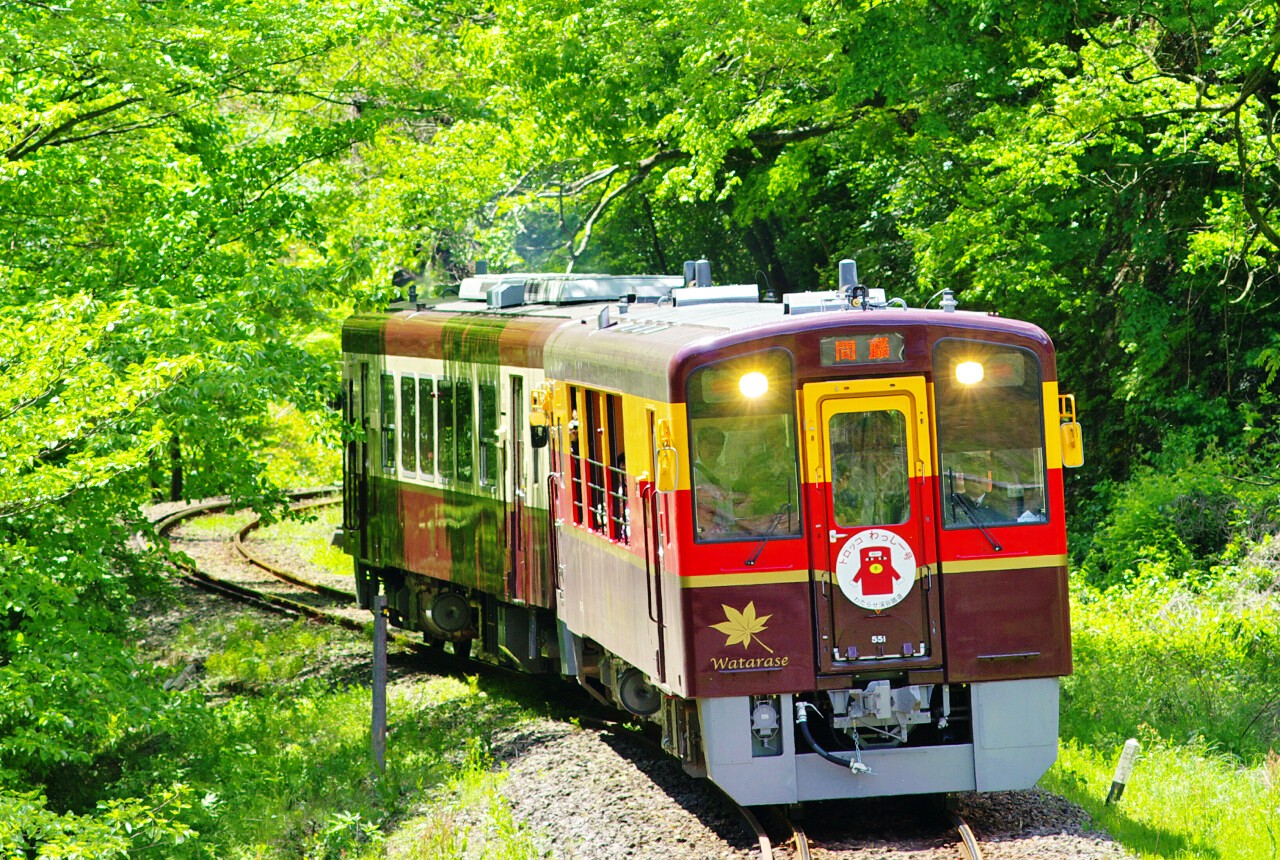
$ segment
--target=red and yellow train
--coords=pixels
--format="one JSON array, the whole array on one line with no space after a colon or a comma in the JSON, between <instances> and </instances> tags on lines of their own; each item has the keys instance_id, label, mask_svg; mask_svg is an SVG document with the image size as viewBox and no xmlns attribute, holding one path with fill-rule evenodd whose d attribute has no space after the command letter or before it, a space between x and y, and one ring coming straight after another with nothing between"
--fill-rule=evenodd
<instances>
[{"instance_id":1,"label":"red and yellow train","mask_svg":"<svg viewBox=\"0 0 1280 860\"><path fill-rule=\"evenodd\" d=\"M827 798L1015 789L1033 785L1057 756L1058 677L1071 672L1062 469L1082 459L1072 399L1058 393L1052 341L1032 324L957 309L948 292L937 310L914 309L858 284L853 264L842 264L840 289L762 303L755 286L712 286L701 263L679 277L508 275L467 279L457 298L350 318L343 329L346 420L344 547L354 557L361 604L385 589L393 623L479 659L575 678L594 695L663 725L664 746L692 773L709 777L742 804L790 803Z\"/></svg>"}]
</instances>

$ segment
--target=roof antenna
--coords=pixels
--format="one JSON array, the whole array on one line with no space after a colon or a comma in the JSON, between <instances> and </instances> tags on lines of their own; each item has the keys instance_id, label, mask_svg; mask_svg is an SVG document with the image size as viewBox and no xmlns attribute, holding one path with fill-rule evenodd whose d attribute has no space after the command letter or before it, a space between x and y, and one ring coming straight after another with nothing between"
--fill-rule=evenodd
<instances>
[{"instance_id":1,"label":"roof antenna","mask_svg":"<svg viewBox=\"0 0 1280 860\"><path fill-rule=\"evenodd\" d=\"M868 306L866 288L859 284L856 263L853 259L844 259L839 262L839 289L845 296L851 308L854 304L855 299L860 299L861 310L866 310Z\"/></svg>"},{"instance_id":2,"label":"roof antenna","mask_svg":"<svg viewBox=\"0 0 1280 860\"><path fill-rule=\"evenodd\" d=\"M711 271L711 265L707 259L700 259L695 263L696 273L696 286L701 287L710 287L712 284Z\"/></svg>"},{"instance_id":3,"label":"roof antenna","mask_svg":"<svg viewBox=\"0 0 1280 860\"><path fill-rule=\"evenodd\" d=\"M760 269L756 269L756 275L763 281L765 286L765 290L761 299L762 302L771 303L779 302L780 298L775 294L769 281L767 273Z\"/></svg>"}]
</instances>

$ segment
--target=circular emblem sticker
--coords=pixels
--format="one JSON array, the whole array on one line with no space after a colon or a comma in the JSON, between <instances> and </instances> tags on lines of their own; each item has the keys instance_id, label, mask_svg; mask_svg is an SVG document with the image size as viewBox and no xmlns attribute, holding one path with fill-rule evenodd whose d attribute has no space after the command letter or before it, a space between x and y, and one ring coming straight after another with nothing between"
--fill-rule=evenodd
<instances>
[{"instance_id":1,"label":"circular emblem sticker","mask_svg":"<svg viewBox=\"0 0 1280 860\"><path fill-rule=\"evenodd\" d=\"M917 566L914 552L906 541L895 533L880 529L869 529L854 534L842 547L836 559L836 580L845 597L859 607L878 611L894 606L906 597L915 583Z\"/></svg>"}]
</instances>

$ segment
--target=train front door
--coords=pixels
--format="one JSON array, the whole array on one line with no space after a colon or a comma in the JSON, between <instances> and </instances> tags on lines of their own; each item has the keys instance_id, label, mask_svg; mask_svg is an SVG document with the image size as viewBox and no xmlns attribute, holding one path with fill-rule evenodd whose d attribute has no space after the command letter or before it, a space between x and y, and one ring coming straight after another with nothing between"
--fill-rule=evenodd
<instances>
[{"instance_id":1,"label":"train front door","mask_svg":"<svg viewBox=\"0 0 1280 860\"><path fill-rule=\"evenodd\" d=\"M935 505L929 480L931 457L926 385L922 377L814 383L804 387L811 495L813 557L822 672L871 671L906 668L923 669L941 665L936 572Z\"/></svg>"}]
</instances>

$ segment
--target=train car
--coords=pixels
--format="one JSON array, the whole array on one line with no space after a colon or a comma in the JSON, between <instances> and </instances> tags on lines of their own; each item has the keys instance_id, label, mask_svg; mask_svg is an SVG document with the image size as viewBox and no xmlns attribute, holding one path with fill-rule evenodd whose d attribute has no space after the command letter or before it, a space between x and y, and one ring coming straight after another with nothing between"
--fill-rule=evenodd
<instances>
[{"instance_id":1,"label":"train car","mask_svg":"<svg viewBox=\"0 0 1280 860\"><path fill-rule=\"evenodd\" d=\"M1058 392L1053 346L1045 332L1028 323L958 309L948 291L937 309L916 309L859 284L853 263L842 264L838 289L762 303L755 285L714 286L701 262L682 277L511 275L467 279L455 300L401 303L384 313L353 316L343 327L346 444L342 544L353 557L361 605L385 590L392 623L478 659L574 678L595 696L660 724L666 749L743 804L794 803L819 799L1017 789L1032 786L1057 756L1058 678L1071 672L1062 469L1083 460L1073 399Z\"/></svg>"}]
</instances>

